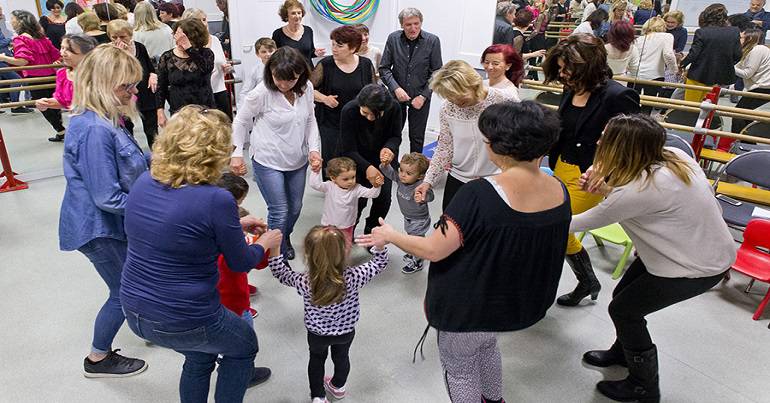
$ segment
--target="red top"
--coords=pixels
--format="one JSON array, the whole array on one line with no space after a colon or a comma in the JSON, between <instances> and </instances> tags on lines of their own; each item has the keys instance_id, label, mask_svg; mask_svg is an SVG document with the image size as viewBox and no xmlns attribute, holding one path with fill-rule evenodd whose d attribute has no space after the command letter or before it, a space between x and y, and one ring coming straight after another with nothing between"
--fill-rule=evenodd
<instances>
[{"instance_id":1,"label":"red top","mask_svg":"<svg viewBox=\"0 0 770 403\"><path fill-rule=\"evenodd\" d=\"M239 316L250 307L250 300L247 273L243 272L233 272L228 266L222 254L218 258L218 263L219 277L217 285L217 289L220 294L220 300L222 305ZM268 264L269 252L265 251L264 258L256 267L256 269L264 269ZM249 234L246 238L247 243L252 244L259 238Z\"/></svg>"},{"instance_id":2,"label":"red top","mask_svg":"<svg viewBox=\"0 0 770 403\"><path fill-rule=\"evenodd\" d=\"M52 64L60 59L60 51L54 47L50 40L46 37L39 39L32 38L25 35L18 35L12 40L15 59L16 58L27 60L28 65L39 65ZM52 76L56 74L56 70L52 68L50 69L45 69L23 70L21 74L25 77L33 77Z\"/></svg>"}]
</instances>

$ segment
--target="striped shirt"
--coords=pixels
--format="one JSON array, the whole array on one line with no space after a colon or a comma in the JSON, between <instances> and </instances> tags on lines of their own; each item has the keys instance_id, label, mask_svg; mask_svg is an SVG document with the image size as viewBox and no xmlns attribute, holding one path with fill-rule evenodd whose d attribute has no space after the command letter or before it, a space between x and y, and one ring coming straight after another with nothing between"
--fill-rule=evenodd
<instances>
[{"instance_id":1,"label":"striped shirt","mask_svg":"<svg viewBox=\"0 0 770 403\"><path fill-rule=\"evenodd\" d=\"M341 302L325 306L316 306L311 303L311 293L308 274L294 271L285 263L282 255L269 258L269 267L273 275L284 285L296 288L304 301L304 320L307 330L319 336L333 336L351 333L360 318L359 290L387 267L388 261L387 249L380 250L372 249L374 253L373 259L368 262L358 266L345 268L344 277L346 285L346 295Z\"/></svg>"}]
</instances>

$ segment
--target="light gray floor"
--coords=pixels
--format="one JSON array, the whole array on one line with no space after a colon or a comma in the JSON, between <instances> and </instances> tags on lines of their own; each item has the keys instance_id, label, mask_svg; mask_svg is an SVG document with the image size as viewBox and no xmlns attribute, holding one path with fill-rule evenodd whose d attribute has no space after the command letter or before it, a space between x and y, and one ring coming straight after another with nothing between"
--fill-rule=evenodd
<instances>
[{"instance_id":1,"label":"light gray floor","mask_svg":"<svg viewBox=\"0 0 770 403\"><path fill-rule=\"evenodd\" d=\"M58 252L58 212L64 188L63 177L31 181L29 190L0 194L0 305L3 313L0 317L0 402L172 402L178 400L177 387L182 357L170 350L148 346L124 326L114 344L127 355L147 359L150 368L139 376L123 379L88 380L82 376L82 361L89 349L94 316L108 291L88 261L81 254ZM741 292L748 279L736 274L732 280L699 297L649 316L649 327L660 352L661 386L665 402L770 402L769 312L758 322L750 319L768 285L758 284L751 295ZM348 385L347 402L447 402L433 330L425 345L425 359L412 364L412 351L425 326L422 304L427 272L407 276L400 273L402 251L391 247L391 266L361 292L362 316L351 352L352 370ZM606 310L614 282L609 275L622 250L610 245L603 251L586 241L603 288L598 301L575 308L552 307L544 320L527 330L499 335L504 367L505 396L508 402L606 402L593 387L598 380L622 378L624 373L617 369L601 371L583 365L579 359L585 350L608 347L615 335ZM254 322L261 346L256 363L272 367L274 374L270 381L247 392L247 402L307 402L307 350L300 297L291 289L279 285L266 270L249 274L251 282L258 285L261 293L252 301L261 314ZM48 144L51 129L38 113L33 116L0 116L0 122L17 171L37 173L60 169L61 144ZM320 221L322 196L308 189L302 216L293 238L296 246L309 228ZM265 216L265 207L254 182L244 205L256 215ZM559 293L570 291L576 280L565 264ZM403 219L395 207L386 221L400 227ZM431 204L433 217L439 217L440 202ZM295 268L304 269L298 259Z\"/></svg>"}]
</instances>

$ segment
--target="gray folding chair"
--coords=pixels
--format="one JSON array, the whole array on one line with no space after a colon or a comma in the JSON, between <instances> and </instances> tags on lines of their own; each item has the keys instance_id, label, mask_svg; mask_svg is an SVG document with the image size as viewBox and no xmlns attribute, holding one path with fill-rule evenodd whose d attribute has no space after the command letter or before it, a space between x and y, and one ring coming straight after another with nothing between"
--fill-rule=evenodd
<instances>
[{"instance_id":1,"label":"gray folding chair","mask_svg":"<svg viewBox=\"0 0 770 403\"><path fill-rule=\"evenodd\" d=\"M770 139L770 123L757 121L746 126L741 132L741 134ZM736 154L743 154L750 151L759 150L770 150L770 145L764 144L758 144L741 141L735 141L732 146L730 152Z\"/></svg>"},{"instance_id":2,"label":"gray folding chair","mask_svg":"<svg viewBox=\"0 0 770 403\"><path fill-rule=\"evenodd\" d=\"M681 150L688 154L691 158L695 158L695 154L694 151L689 143L679 136L668 131L667 132L667 136L665 146L670 147L676 148Z\"/></svg>"},{"instance_id":3,"label":"gray folding chair","mask_svg":"<svg viewBox=\"0 0 770 403\"><path fill-rule=\"evenodd\" d=\"M694 112L670 109L664 115L664 122L686 126L694 127L697 122L699 116L699 112ZM710 125L708 128L714 130L720 130L723 126L722 118L718 115L714 115ZM692 144L693 134L690 132L675 130L671 130L672 133L682 138ZM716 148L716 143L712 136L706 136L704 147L712 149Z\"/></svg>"},{"instance_id":4,"label":"gray folding chair","mask_svg":"<svg viewBox=\"0 0 770 403\"><path fill-rule=\"evenodd\" d=\"M766 150L757 150L748 152L740 155L728 162L722 169L719 175L712 185L723 211L723 217L729 225L740 228L745 228L748 223L752 218L752 213L757 205L749 202L736 200L730 197L718 193L717 190L720 180L724 176L729 176L763 188L770 188L770 151Z\"/></svg>"}]
</instances>

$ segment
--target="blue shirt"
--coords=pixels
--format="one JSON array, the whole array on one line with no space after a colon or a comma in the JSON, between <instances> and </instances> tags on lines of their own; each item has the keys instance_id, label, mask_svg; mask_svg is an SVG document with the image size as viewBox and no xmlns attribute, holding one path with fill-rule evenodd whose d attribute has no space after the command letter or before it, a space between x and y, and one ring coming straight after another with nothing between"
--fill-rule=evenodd
<instances>
[{"instance_id":1,"label":"blue shirt","mask_svg":"<svg viewBox=\"0 0 770 403\"><path fill-rule=\"evenodd\" d=\"M762 25L757 27L763 30L763 35L760 39L759 44L765 44L765 37L767 32L770 28L770 13L769 13L763 9L755 13L750 12L752 11L746 11L745 15L753 21L761 21Z\"/></svg>"},{"instance_id":2,"label":"blue shirt","mask_svg":"<svg viewBox=\"0 0 770 403\"><path fill-rule=\"evenodd\" d=\"M221 308L219 296L216 286L218 279L217 258L222 253L231 271L246 272L255 267L264 258L264 249L258 245L247 246L240 223L237 205L231 193L219 187L207 185L192 185L174 188L161 184L146 173L137 180L128 198L126 208L125 225L128 242L127 256L122 276L121 301L125 308L148 319L184 330L208 324L218 313Z\"/></svg>"},{"instance_id":3,"label":"blue shirt","mask_svg":"<svg viewBox=\"0 0 770 403\"><path fill-rule=\"evenodd\" d=\"M76 250L95 238L113 238L119 240L126 240L123 224L123 216L129 191L136 179L149 168L147 160L136 140L123 127L114 127L111 121L101 118L91 110L72 117L65 136L63 162L64 174L67 184L61 207L59 226L60 249L66 251Z\"/></svg>"},{"instance_id":4,"label":"blue shirt","mask_svg":"<svg viewBox=\"0 0 770 403\"><path fill-rule=\"evenodd\" d=\"M670 30L665 31L670 34L674 37L674 43L673 47L675 53L682 53L686 45L688 37L688 33L686 28L680 26Z\"/></svg>"}]
</instances>

